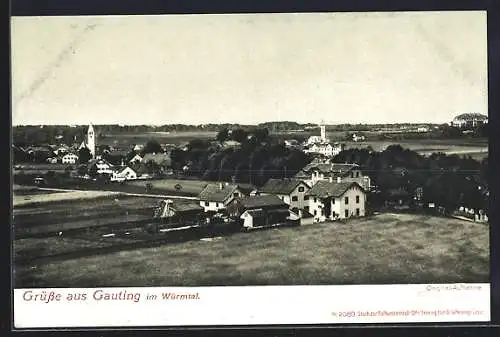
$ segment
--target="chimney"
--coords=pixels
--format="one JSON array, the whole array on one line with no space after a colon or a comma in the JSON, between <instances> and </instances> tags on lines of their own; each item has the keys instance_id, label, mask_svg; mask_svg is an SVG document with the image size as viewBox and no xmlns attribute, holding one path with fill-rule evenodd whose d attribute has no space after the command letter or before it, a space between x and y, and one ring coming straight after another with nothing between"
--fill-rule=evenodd
<instances>
[{"instance_id":1,"label":"chimney","mask_svg":"<svg viewBox=\"0 0 500 337\"><path fill-rule=\"evenodd\" d=\"M224 187L224 184L225 183L221 182L219 184L219 188L221 191Z\"/></svg>"}]
</instances>

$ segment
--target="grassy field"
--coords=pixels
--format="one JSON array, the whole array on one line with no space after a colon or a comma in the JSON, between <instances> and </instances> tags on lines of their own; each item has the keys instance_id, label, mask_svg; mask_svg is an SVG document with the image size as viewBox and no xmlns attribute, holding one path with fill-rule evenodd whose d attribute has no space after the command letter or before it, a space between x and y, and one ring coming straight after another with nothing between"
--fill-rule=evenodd
<instances>
[{"instance_id":1,"label":"grassy field","mask_svg":"<svg viewBox=\"0 0 500 337\"><path fill-rule=\"evenodd\" d=\"M162 144L171 144L180 145L188 142L193 139L202 139L215 138L217 132L206 132L200 131L198 132L170 132L172 133L156 132L132 133L105 134L103 138L99 140L99 144L121 147L129 147L135 144L144 144L149 140L154 138L155 139Z\"/></svg>"},{"instance_id":2,"label":"grassy field","mask_svg":"<svg viewBox=\"0 0 500 337\"><path fill-rule=\"evenodd\" d=\"M77 200L93 199L105 197L118 196L120 192L90 191L60 191L62 192L46 193L41 193L18 195L14 193L13 198L13 206L15 207L48 203L56 203L68 201Z\"/></svg>"},{"instance_id":3,"label":"grassy field","mask_svg":"<svg viewBox=\"0 0 500 337\"><path fill-rule=\"evenodd\" d=\"M63 261L17 266L15 272L16 287L44 286L56 287L155 286L276 285L418 283L489 282L489 229L487 225L452 219L415 215L383 214L374 217L352 220L346 223L326 223L299 227L238 234L211 241L193 241L156 247Z\"/></svg>"},{"instance_id":4,"label":"grassy field","mask_svg":"<svg viewBox=\"0 0 500 337\"><path fill-rule=\"evenodd\" d=\"M160 180L144 181L133 181L127 182L127 186L145 187L145 183L150 183L154 186L151 192L156 192L168 194L171 193L175 194L179 192L188 195L197 196L204 189L206 185L212 182L193 180L164 179ZM176 185L180 185L180 190L176 189Z\"/></svg>"},{"instance_id":5,"label":"grassy field","mask_svg":"<svg viewBox=\"0 0 500 337\"><path fill-rule=\"evenodd\" d=\"M455 140L426 140L412 141L408 140L394 141L376 141L354 142L349 141L345 143L347 148L362 148L370 146L376 151L381 151L385 149L390 145L399 144L403 147L417 152L423 155L429 155L435 152L442 152L450 155L452 154L456 154L460 156L469 155L473 156L476 159L482 159L488 156L488 143L484 140L471 141Z\"/></svg>"}]
</instances>

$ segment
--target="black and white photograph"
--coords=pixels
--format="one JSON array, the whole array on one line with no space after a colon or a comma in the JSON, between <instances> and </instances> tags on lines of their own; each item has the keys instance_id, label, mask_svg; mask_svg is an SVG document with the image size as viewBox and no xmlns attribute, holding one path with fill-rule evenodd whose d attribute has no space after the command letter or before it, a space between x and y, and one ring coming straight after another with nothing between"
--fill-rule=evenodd
<instances>
[{"instance_id":1,"label":"black and white photograph","mask_svg":"<svg viewBox=\"0 0 500 337\"><path fill-rule=\"evenodd\" d=\"M18 288L171 287L489 283L488 152L487 28L485 11L448 11L440 12L401 12L313 13L11 17L12 108L13 287Z\"/></svg>"}]
</instances>

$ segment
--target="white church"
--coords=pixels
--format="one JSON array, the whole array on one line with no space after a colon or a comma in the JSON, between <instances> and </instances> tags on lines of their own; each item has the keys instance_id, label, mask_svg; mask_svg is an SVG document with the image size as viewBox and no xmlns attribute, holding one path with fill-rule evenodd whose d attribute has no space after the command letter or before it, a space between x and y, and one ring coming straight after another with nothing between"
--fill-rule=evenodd
<instances>
[{"instance_id":1,"label":"white church","mask_svg":"<svg viewBox=\"0 0 500 337\"><path fill-rule=\"evenodd\" d=\"M326 127L323 121L320 125L320 136L314 135L315 136L310 136L306 142L306 147L304 152L309 153L319 154L328 157L333 157L337 155L344 149L344 145L339 143L331 143L329 138L327 138L326 133Z\"/></svg>"},{"instance_id":2,"label":"white church","mask_svg":"<svg viewBox=\"0 0 500 337\"><path fill-rule=\"evenodd\" d=\"M94 128L92 124L93 123L90 123L87 132L87 141L83 140L78 149L79 150L83 148L85 148L89 149L91 156L92 159L96 159L96 137Z\"/></svg>"}]
</instances>

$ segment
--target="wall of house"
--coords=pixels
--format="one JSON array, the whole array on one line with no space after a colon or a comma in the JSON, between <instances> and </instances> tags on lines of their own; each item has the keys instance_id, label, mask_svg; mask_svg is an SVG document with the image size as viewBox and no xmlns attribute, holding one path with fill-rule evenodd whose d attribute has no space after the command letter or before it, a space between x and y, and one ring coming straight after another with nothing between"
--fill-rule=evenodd
<instances>
[{"instance_id":1,"label":"wall of house","mask_svg":"<svg viewBox=\"0 0 500 337\"><path fill-rule=\"evenodd\" d=\"M200 201L200 206L202 206L203 207L205 212L213 211L216 212L225 208L225 207L223 202L205 201ZM208 206L207 204L208 202Z\"/></svg>"},{"instance_id":2,"label":"wall of house","mask_svg":"<svg viewBox=\"0 0 500 337\"><path fill-rule=\"evenodd\" d=\"M321 198L311 196L309 199L309 211L313 216L313 221L316 222L320 222L325 221L326 217L322 214L322 209L325 207Z\"/></svg>"},{"instance_id":3,"label":"wall of house","mask_svg":"<svg viewBox=\"0 0 500 337\"><path fill-rule=\"evenodd\" d=\"M302 209L309 204L308 200L305 200L304 196L305 194L310 188L304 184L300 183L290 195L289 197L290 201L288 204L289 204L291 209L295 208ZM294 201L294 197L298 198L296 199L298 200ZM302 189L302 191L298 190Z\"/></svg>"},{"instance_id":4,"label":"wall of house","mask_svg":"<svg viewBox=\"0 0 500 337\"><path fill-rule=\"evenodd\" d=\"M353 186L348 190L344 194L341 198L335 198L335 203L332 207L332 211L336 213L340 219L343 219L357 216L356 210L359 209L359 216L365 216L366 200L366 194L358 187ZM356 203L356 196L359 196L359 203ZM348 199L348 204L345 203L346 196ZM347 217L346 216L345 211L349 212Z\"/></svg>"},{"instance_id":5,"label":"wall of house","mask_svg":"<svg viewBox=\"0 0 500 337\"><path fill-rule=\"evenodd\" d=\"M343 194L340 198L331 198L325 199L310 197L309 204L309 212L313 215L316 222L326 221L328 219L332 220L336 218L342 219L359 216L365 216L366 212L366 194L358 187L352 187ZM326 202L331 202L331 210L330 214L322 214L322 211L325 207ZM356 202L356 196L359 196L359 203ZM348 204L345 203L346 196L348 199ZM359 215L357 215L357 210L359 210ZM346 210L347 212L347 218L346 215Z\"/></svg>"}]
</instances>

